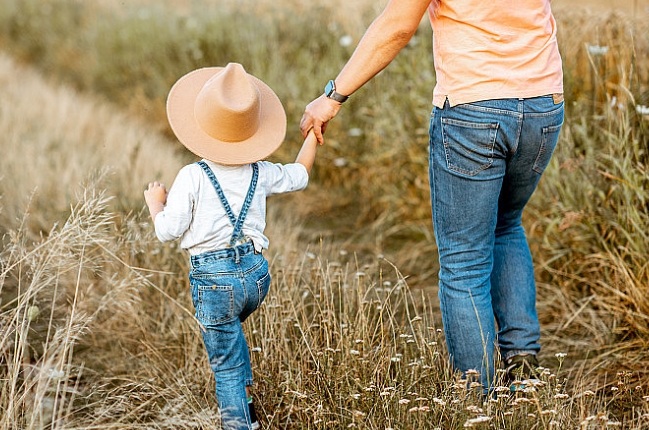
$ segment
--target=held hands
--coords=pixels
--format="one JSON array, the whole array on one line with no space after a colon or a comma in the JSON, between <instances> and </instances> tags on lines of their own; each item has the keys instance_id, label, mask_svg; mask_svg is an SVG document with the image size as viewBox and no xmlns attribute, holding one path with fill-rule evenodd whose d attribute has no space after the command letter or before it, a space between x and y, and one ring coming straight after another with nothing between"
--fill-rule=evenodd
<instances>
[{"instance_id":1,"label":"held hands","mask_svg":"<svg viewBox=\"0 0 649 430\"><path fill-rule=\"evenodd\" d=\"M152 220L156 221L155 218L158 213L163 211L167 198L168 192L163 184L156 181L148 184L148 188L144 192L144 198L150 212Z\"/></svg>"},{"instance_id":2,"label":"held hands","mask_svg":"<svg viewBox=\"0 0 649 430\"><path fill-rule=\"evenodd\" d=\"M300 127L303 137L307 137L309 130L313 129L316 139L320 145L324 144L324 139L323 135L330 120L336 116L341 107L341 103L326 97L324 94L319 97L308 104L300 122Z\"/></svg>"}]
</instances>

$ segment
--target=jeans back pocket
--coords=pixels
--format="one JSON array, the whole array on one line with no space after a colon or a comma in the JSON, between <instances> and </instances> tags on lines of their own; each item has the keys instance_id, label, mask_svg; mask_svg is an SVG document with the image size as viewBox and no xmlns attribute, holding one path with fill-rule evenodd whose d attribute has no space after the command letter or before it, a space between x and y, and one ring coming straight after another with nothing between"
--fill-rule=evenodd
<instances>
[{"instance_id":1,"label":"jeans back pocket","mask_svg":"<svg viewBox=\"0 0 649 430\"><path fill-rule=\"evenodd\" d=\"M196 285L196 303L194 303L196 310L196 316L200 323L207 327L219 324L232 319L234 316L234 289L232 285Z\"/></svg>"},{"instance_id":2,"label":"jeans back pocket","mask_svg":"<svg viewBox=\"0 0 649 430\"><path fill-rule=\"evenodd\" d=\"M562 127L562 123L554 126L543 127L542 132L542 140L537 157L536 158L532 170L541 175L548 165L558 142L559 134Z\"/></svg>"},{"instance_id":3,"label":"jeans back pocket","mask_svg":"<svg viewBox=\"0 0 649 430\"><path fill-rule=\"evenodd\" d=\"M258 293L258 299L257 308L261 305L265 298L269 290L271 279L270 273L268 271L256 282Z\"/></svg>"},{"instance_id":4,"label":"jeans back pocket","mask_svg":"<svg viewBox=\"0 0 649 430\"><path fill-rule=\"evenodd\" d=\"M474 176L492 165L494 157L494 149L499 126L498 123L488 122L489 123L473 122L448 118L441 118L444 147L447 165L450 170L469 176Z\"/></svg>"}]
</instances>

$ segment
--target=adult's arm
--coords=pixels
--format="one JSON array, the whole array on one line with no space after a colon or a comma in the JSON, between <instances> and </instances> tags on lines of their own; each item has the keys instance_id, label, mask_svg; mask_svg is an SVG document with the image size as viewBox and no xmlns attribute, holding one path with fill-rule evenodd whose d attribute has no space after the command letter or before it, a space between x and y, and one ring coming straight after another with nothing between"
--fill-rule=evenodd
<instances>
[{"instance_id":1,"label":"adult's arm","mask_svg":"<svg viewBox=\"0 0 649 430\"><path fill-rule=\"evenodd\" d=\"M431 0L390 0L382 12L367 29L352 55L335 80L337 92L344 95L350 95L361 87L389 64L410 40L416 31ZM323 137L328 121L335 117L341 107L341 103L322 95L307 105L300 124L303 137L313 128L316 138L321 145L324 141Z\"/></svg>"}]
</instances>

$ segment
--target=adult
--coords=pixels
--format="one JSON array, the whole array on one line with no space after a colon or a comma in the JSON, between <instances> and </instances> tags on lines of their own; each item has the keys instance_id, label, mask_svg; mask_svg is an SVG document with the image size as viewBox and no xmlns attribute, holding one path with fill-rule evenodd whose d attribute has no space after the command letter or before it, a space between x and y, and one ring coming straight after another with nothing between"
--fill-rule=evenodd
<instances>
[{"instance_id":1,"label":"adult","mask_svg":"<svg viewBox=\"0 0 649 430\"><path fill-rule=\"evenodd\" d=\"M522 225L522 213L553 153L563 121L563 89L562 66L556 38L556 23L551 11L550 0L503 0L495 2L472 0L391 0L368 28L351 57L336 78L327 84L324 94L307 105L300 124L304 136L312 128L321 145L327 124L339 111L344 101L390 63L409 41L427 12L433 29L433 52L436 75L430 124L430 158L429 175L434 232L439 252L439 296L447 345L453 366L466 375L468 370L477 370L484 387L494 386L496 358L499 354L511 380L530 376L538 365L540 329L536 308L536 291L532 258Z\"/></svg>"}]
</instances>

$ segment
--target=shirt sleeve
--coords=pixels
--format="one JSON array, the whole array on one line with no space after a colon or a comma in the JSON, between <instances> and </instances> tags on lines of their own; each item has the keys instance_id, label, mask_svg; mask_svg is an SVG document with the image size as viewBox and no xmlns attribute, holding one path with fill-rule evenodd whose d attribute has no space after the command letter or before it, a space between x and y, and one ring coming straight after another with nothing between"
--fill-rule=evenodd
<instances>
[{"instance_id":1,"label":"shirt sleeve","mask_svg":"<svg viewBox=\"0 0 649 430\"><path fill-rule=\"evenodd\" d=\"M265 162L259 162L260 172L263 176L266 189L266 195L268 196L302 190L307 187L309 177L306 169L301 163L294 163L284 164Z\"/></svg>"},{"instance_id":2,"label":"shirt sleeve","mask_svg":"<svg viewBox=\"0 0 649 430\"><path fill-rule=\"evenodd\" d=\"M154 222L156 235L161 242L168 242L180 238L189 228L192 221L196 197L196 190L198 189L195 176L191 172L191 165L185 167L180 170L171 187L168 195L164 210L157 215Z\"/></svg>"}]
</instances>

